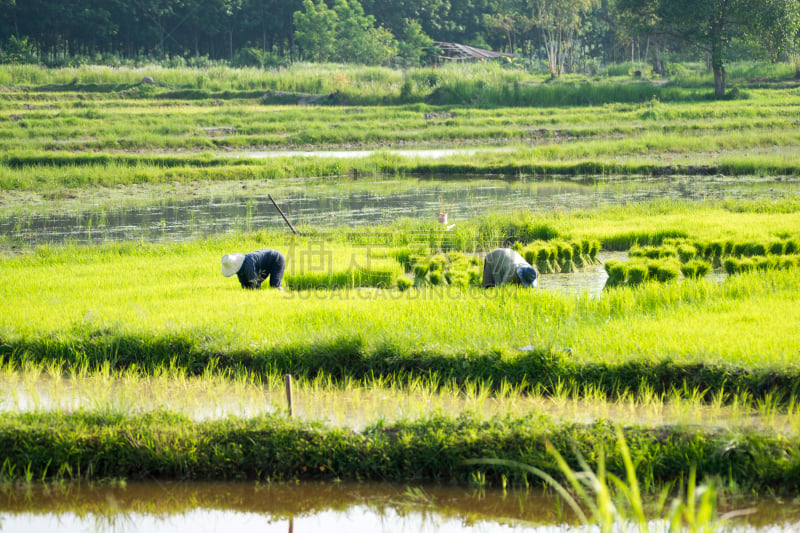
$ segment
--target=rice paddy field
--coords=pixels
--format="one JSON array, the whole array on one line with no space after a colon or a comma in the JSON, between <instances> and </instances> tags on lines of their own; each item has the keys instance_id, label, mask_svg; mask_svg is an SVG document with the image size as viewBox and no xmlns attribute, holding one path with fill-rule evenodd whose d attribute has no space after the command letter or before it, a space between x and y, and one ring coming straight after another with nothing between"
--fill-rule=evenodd
<instances>
[{"instance_id":1,"label":"rice paddy field","mask_svg":"<svg viewBox=\"0 0 800 533\"><path fill-rule=\"evenodd\" d=\"M593 479L590 510L616 501L618 515L634 520L644 500L648 515L711 528L725 510L766 498L795 498L800 492L800 367L800 127L800 83L779 66L736 65L728 72L737 97L714 101L711 75L690 65L682 78L661 81L622 76L572 77L556 81L495 65L466 65L410 71L301 64L282 71L83 67L57 70L4 64L0 69L0 344L0 483L9 490L87 481L246 481L269 485L289 481L431 483L486 488L566 487L562 502L582 494L579 479ZM233 224L180 233L157 214L148 232L105 232L111 211L169 206L192 217L185 200L240 204ZM245 291L219 271L222 254L275 247L286 255L285 291ZM480 288L484 254L497 247L513 247L540 270L539 288ZM252 196L323 198L297 227L264 224ZM554 290L554 281L590 271L601 274L598 290ZM513 202L458 193L471 186L515 188ZM363 218L346 217L343 199L355 195L362 207L390 198ZM594 188L595 202L568 203L561 189ZM715 497L695 515L695 485ZM292 413L287 406L286 375L292 376ZM436 222L440 211L451 214L450 225ZM54 228L32 222L49 214ZM666 511L669 497L685 503ZM596 201L608 189L615 202Z\"/></svg>"}]
</instances>

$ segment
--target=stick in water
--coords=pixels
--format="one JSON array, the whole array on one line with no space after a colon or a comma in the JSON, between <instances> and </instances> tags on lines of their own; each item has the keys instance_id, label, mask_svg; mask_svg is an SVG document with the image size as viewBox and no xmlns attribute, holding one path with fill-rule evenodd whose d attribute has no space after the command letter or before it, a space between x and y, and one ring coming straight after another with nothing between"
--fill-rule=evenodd
<instances>
[{"instance_id":1,"label":"stick in water","mask_svg":"<svg viewBox=\"0 0 800 533\"><path fill-rule=\"evenodd\" d=\"M284 220L293 232L295 235L299 235L298 233L280 208L270 194L268 194L268 197L273 204L276 208Z\"/></svg>"},{"instance_id":2,"label":"stick in water","mask_svg":"<svg viewBox=\"0 0 800 533\"><path fill-rule=\"evenodd\" d=\"M286 374L285 376L286 394L288 406L288 411L289 417L293 417L293 401L292 382L292 378L290 374Z\"/></svg>"}]
</instances>

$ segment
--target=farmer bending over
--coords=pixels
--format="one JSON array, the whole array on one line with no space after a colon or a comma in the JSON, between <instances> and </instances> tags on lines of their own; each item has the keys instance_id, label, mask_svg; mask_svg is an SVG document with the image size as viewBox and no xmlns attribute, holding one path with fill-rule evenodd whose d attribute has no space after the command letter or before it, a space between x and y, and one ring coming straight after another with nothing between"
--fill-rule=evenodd
<instances>
[{"instance_id":1,"label":"farmer bending over","mask_svg":"<svg viewBox=\"0 0 800 533\"><path fill-rule=\"evenodd\" d=\"M504 285L509 283L513 283L532 288L537 286L538 280L538 270L527 262L520 254L510 248L499 248L488 253L485 258L482 286L485 288Z\"/></svg>"},{"instance_id":2,"label":"farmer bending over","mask_svg":"<svg viewBox=\"0 0 800 533\"><path fill-rule=\"evenodd\" d=\"M228 254L222 257L222 275L226 277L237 275L243 289L259 289L264 281L269 277L269 286L283 291L281 284L285 267L285 259L280 252L270 249L264 249L245 254L239 253Z\"/></svg>"}]
</instances>

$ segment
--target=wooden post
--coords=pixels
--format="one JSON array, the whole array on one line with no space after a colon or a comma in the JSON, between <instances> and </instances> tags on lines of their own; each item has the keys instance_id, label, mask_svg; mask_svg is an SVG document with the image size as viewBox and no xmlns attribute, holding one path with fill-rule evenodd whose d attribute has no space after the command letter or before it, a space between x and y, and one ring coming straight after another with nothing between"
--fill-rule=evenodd
<instances>
[{"instance_id":1,"label":"wooden post","mask_svg":"<svg viewBox=\"0 0 800 533\"><path fill-rule=\"evenodd\" d=\"M293 232L295 235L299 235L298 233L280 208L271 196L272 195L268 194L268 197L273 204L276 208L284 220Z\"/></svg>"},{"instance_id":2,"label":"wooden post","mask_svg":"<svg viewBox=\"0 0 800 533\"><path fill-rule=\"evenodd\" d=\"M292 378L290 374L286 374L285 377L286 394L288 407L288 413L290 417L293 417L293 399L292 382Z\"/></svg>"}]
</instances>

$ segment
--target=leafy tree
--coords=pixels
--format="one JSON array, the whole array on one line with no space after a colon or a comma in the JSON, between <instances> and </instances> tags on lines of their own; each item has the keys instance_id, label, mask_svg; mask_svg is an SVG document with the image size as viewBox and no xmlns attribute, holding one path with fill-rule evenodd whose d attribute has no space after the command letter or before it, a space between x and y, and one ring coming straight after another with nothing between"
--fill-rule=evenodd
<instances>
[{"instance_id":1,"label":"leafy tree","mask_svg":"<svg viewBox=\"0 0 800 533\"><path fill-rule=\"evenodd\" d=\"M295 32L297 43L305 53L311 55L315 61L337 61L367 64L378 64L387 62L397 54L396 44L391 33L383 27L375 27L375 17L366 14L358 0L336 0L332 9L328 8L322 0L317 4L313 4L311 0L304 0L304 11L295 12Z\"/></svg>"},{"instance_id":2,"label":"leafy tree","mask_svg":"<svg viewBox=\"0 0 800 533\"><path fill-rule=\"evenodd\" d=\"M423 33L438 40L444 40L448 38L445 34L448 23L452 18L451 7L451 0L360 0L366 13L373 15L377 20L396 36L402 35L406 28L408 20L415 20L420 24Z\"/></svg>"},{"instance_id":3,"label":"leafy tree","mask_svg":"<svg viewBox=\"0 0 800 533\"><path fill-rule=\"evenodd\" d=\"M796 34L797 28L797 15L800 4L797 0L660 0L656 14L665 30L684 42L699 46L709 54L714 77L715 95L720 98L726 93L726 66L729 47L733 38L759 39ZM650 0L630 0L630 5L637 6ZM785 38L781 37L777 40L785 42Z\"/></svg>"},{"instance_id":4,"label":"leafy tree","mask_svg":"<svg viewBox=\"0 0 800 533\"><path fill-rule=\"evenodd\" d=\"M800 2L796 0L763 0L756 23L755 41L766 50L772 61L778 61L783 54L790 55L796 48L798 33L800 26Z\"/></svg>"},{"instance_id":5,"label":"leafy tree","mask_svg":"<svg viewBox=\"0 0 800 533\"><path fill-rule=\"evenodd\" d=\"M518 36L525 33L533 26L533 22L525 11L525 6L514 0L501 0L492 6L492 12L483 15L485 26L491 30L501 32L505 38L509 53L514 53L517 46Z\"/></svg>"},{"instance_id":6,"label":"leafy tree","mask_svg":"<svg viewBox=\"0 0 800 533\"><path fill-rule=\"evenodd\" d=\"M336 26L338 18L337 14L326 6L324 0L318 0L317 5L310 0L303 0L303 10L294 13L295 39L299 47L315 61L322 62L331 60L334 56L336 41Z\"/></svg>"},{"instance_id":7,"label":"leafy tree","mask_svg":"<svg viewBox=\"0 0 800 533\"><path fill-rule=\"evenodd\" d=\"M158 37L158 51L163 58L167 53L166 46L166 40L169 35L173 22L175 11L182 5L182 0L137 0L136 5L139 10L144 16L143 18L149 21L156 30Z\"/></svg>"},{"instance_id":8,"label":"leafy tree","mask_svg":"<svg viewBox=\"0 0 800 533\"><path fill-rule=\"evenodd\" d=\"M365 15L361 4L356 0L336 0L333 9L337 16L336 34L337 50L337 60L364 64L378 64L385 63L396 55L397 50L392 34L384 28L375 26L375 18L370 15Z\"/></svg>"},{"instance_id":9,"label":"leafy tree","mask_svg":"<svg viewBox=\"0 0 800 533\"><path fill-rule=\"evenodd\" d=\"M222 7L222 12L228 36L230 60L233 61L234 57L234 48L233 41L234 33L238 25L238 20L242 10L242 0L223 0Z\"/></svg>"},{"instance_id":10,"label":"leafy tree","mask_svg":"<svg viewBox=\"0 0 800 533\"><path fill-rule=\"evenodd\" d=\"M401 35L401 38L398 44L398 54L405 66L418 66L423 62L423 58L428 54L435 41L425 34L420 24L415 20L406 20L407 24Z\"/></svg>"},{"instance_id":11,"label":"leafy tree","mask_svg":"<svg viewBox=\"0 0 800 533\"><path fill-rule=\"evenodd\" d=\"M2 48L0 51L0 58L3 62L18 63L25 63L29 62L33 59L34 55L33 49L28 42L28 38L17 39L14 35L11 35L7 43Z\"/></svg>"},{"instance_id":12,"label":"leafy tree","mask_svg":"<svg viewBox=\"0 0 800 533\"><path fill-rule=\"evenodd\" d=\"M616 0L614 7L616 26L619 32L618 37L621 43L625 43L631 47L631 62L637 61L635 51L637 42L644 40L648 43L645 49L644 58L648 58L648 50L651 39L655 40L655 36L658 32L658 27L660 20L658 12L660 0ZM659 74L663 74L663 69L659 55L657 45L654 61L654 71Z\"/></svg>"},{"instance_id":13,"label":"leafy tree","mask_svg":"<svg viewBox=\"0 0 800 533\"><path fill-rule=\"evenodd\" d=\"M559 77L563 73L566 61L572 50L578 29L581 27L583 15L595 7L599 5L599 0L531 0L533 8L533 18L542 35L547 56L549 73L553 77Z\"/></svg>"}]
</instances>

